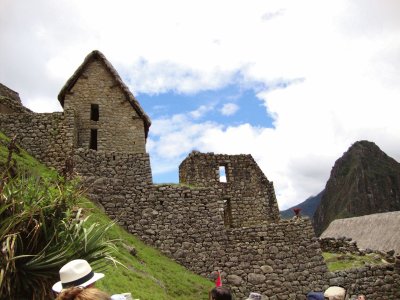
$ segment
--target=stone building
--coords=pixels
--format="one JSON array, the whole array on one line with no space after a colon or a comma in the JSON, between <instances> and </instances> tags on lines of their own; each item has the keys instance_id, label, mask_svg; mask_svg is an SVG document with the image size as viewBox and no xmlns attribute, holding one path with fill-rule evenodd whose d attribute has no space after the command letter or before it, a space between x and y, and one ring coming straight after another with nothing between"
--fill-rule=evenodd
<instances>
[{"instance_id":1,"label":"stone building","mask_svg":"<svg viewBox=\"0 0 400 300\"><path fill-rule=\"evenodd\" d=\"M218 197L224 202L224 223L226 228L237 228L270 223L279 221L279 211L272 182L268 180L254 160L250 155L213 155L196 152L192 152L179 166L180 183L201 187L213 187L218 193ZM220 176L224 174L225 178Z\"/></svg>"},{"instance_id":2,"label":"stone building","mask_svg":"<svg viewBox=\"0 0 400 300\"><path fill-rule=\"evenodd\" d=\"M232 287L238 298L243 298L251 292L261 292L265 299L304 299L308 291L325 289L336 275L329 275L309 219L298 218L281 221L273 186L250 155L229 155L193 152L181 163L179 170L180 185L153 185L149 156L145 149L146 139L151 122L137 101L108 61L99 51L92 51L62 89L58 98L64 109L62 113L39 114L23 109L17 93L0 85L0 131L10 136L17 134L18 142L29 152L47 165L63 170L66 161L73 160L74 171L79 174L88 188L88 196L103 207L106 213L129 231L194 272L206 276L216 270L222 270L223 281ZM393 287L386 287L381 299L391 299ZM346 284L356 284L348 277Z\"/></svg>"},{"instance_id":3,"label":"stone building","mask_svg":"<svg viewBox=\"0 0 400 300\"><path fill-rule=\"evenodd\" d=\"M94 51L89 54L81 65L66 83L59 93L58 98L64 110L72 109L75 113L75 117L77 129L77 148L87 148L96 150L130 152L137 153L145 153L145 145L147 136L151 122L149 118L142 109L137 101L126 85L122 81L119 75L103 54L98 51Z\"/></svg>"}]
</instances>

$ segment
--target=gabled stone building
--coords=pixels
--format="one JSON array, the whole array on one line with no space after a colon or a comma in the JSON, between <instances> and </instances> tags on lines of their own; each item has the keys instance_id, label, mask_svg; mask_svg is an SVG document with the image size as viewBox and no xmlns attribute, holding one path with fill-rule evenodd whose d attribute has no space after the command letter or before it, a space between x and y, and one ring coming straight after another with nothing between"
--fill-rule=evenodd
<instances>
[{"instance_id":1,"label":"gabled stone building","mask_svg":"<svg viewBox=\"0 0 400 300\"><path fill-rule=\"evenodd\" d=\"M149 158L144 147L151 122L135 98L106 58L98 51L92 51L61 90L58 97L64 112L41 114L32 112L22 107L17 93L0 84L0 131L10 136L17 135L20 145L47 165L62 171L67 161L73 161L74 171L81 176L88 189L88 197L103 206L106 213L129 231L194 272L206 276L216 270L222 270L223 281L232 287L238 299L246 296L251 292L261 292L265 299L305 299L305 295L312 290L322 290L329 285L329 274L309 220L300 218L289 220L281 220L273 186L250 155L229 155L193 152L181 163L179 170L180 185L153 185ZM376 286L377 294L395 295L385 287ZM220 180L220 168L225 171L226 183ZM387 276L386 271L376 273L379 278Z\"/></svg>"},{"instance_id":2,"label":"gabled stone building","mask_svg":"<svg viewBox=\"0 0 400 300\"><path fill-rule=\"evenodd\" d=\"M76 148L87 148L95 150L114 151L138 153L146 153L145 145L150 125L150 120L126 85L125 85L116 71L100 51L94 51L89 54L81 65L66 83L59 93L58 98L64 110L72 109L75 113L77 137Z\"/></svg>"}]
</instances>

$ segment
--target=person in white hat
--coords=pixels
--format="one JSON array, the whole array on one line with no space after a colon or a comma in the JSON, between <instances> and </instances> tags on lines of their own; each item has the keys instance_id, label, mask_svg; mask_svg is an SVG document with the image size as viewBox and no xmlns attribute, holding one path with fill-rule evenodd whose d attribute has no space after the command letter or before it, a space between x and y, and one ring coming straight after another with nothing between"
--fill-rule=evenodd
<instances>
[{"instance_id":1,"label":"person in white hat","mask_svg":"<svg viewBox=\"0 0 400 300\"><path fill-rule=\"evenodd\" d=\"M64 289L72 287L84 287L82 288L92 287L96 281L104 277L104 273L94 273L90 265L86 260L81 259L77 259L69 262L62 267L59 272L60 276L60 281L54 284L52 288L56 293L60 293Z\"/></svg>"},{"instance_id":2,"label":"person in white hat","mask_svg":"<svg viewBox=\"0 0 400 300\"><path fill-rule=\"evenodd\" d=\"M261 294L257 293L251 292L249 296L246 300L261 300L262 297Z\"/></svg>"},{"instance_id":3,"label":"person in white hat","mask_svg":"<svg viewBox=\"0 0 400 300\"><path fill-rule=\"evenodd\" d=\"M324 297L328 298L330 300L344 300L346 295L346 291L343 287L335 286L330 286L324 293Z\"/></svg>"}]
</instances>

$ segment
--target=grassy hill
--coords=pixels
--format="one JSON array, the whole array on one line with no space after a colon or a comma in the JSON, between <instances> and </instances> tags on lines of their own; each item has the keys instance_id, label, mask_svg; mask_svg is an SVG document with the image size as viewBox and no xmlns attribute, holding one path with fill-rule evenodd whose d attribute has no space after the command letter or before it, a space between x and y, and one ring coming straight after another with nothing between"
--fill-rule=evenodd
<instances>
[{"instance_id":1,"label":"grassy hill","mask_svg":"<svg viewBox=\"0 0 400 300\"><path fill-rule=\"evenodd\" d=\"M115 244L116 250L113 255L123 266L115 265L110 265L100 272L105 273L105 277L96 284L97 287L111 294L127 292L131 292L133 297L143 300L150 299L163 299L167 300L172 299L208 299L208 292L214 285L211 281L190 272L170 259L164 256L158 251L151 247L147 246L134 236L130 234L116 224L107 232L106 237L112 240L115 239L120 240ZM54 176L56 172L45 167L21 149L18 153L14 153L13 157L17 162L43 177L49 177ZM108 224L112 221L98 208L91 202L87 199L83 198L79 200L78 205L83 208L83 213L89 217L88 225L95 223L104 224ZM8 139L0 132L0 171L7 158L8 151L6 147ZM133 247L136 253L134 256L130 252Z\"/></svg>"}]
</instances>

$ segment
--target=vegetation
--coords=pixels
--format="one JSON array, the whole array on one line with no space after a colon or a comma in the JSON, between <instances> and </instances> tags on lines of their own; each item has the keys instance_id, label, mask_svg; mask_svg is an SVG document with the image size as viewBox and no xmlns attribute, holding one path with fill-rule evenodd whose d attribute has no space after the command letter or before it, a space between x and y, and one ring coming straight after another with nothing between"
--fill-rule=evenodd
<instances>
[{"instance_id":1,"label":"vegetation","mask_svg":"<svg viewBox=\"0 0 400 300\"><path fill-rule=\"evenodd\" d=\"M384 263L384 262L380 256L374 253L368 254L362 256L351 254L345 254L333 253L323 252L323 256L328 267L328 270L332 272L342 270L353 268L361 267L367 265L376 265Z\"/></svg>"},{"instance_id":2,"label":"vegetation","mask_svg":"<svg viewBox=\"0 0 400 300\"><path fill-rule=\"evenodd\" d=\"M105 239L105 234L110 226L93 223L86 227L87 218L81 218L81 210L75 207L81 196L75 182L66 182L53 172L48 172L46 177L31 173L21 162L25 162L25 156L20 156L21 160L18 163L13 151L20 152L13 141L9 141L7 160L2 162L2 172L0 178L0 240L2 252L0 259L0 292L1 298L16 299L43 299L52 297L51 287L58 277L59 269L66 263L76 257L85 259L98 268L104 267L107 259L113 260L110 253L114 247L113 241Z\"/></svg>"},{"instance_id":3,"label":"vegetation","mask_svg":"<svg viewBox=\"0 0 400 300\"><path fill-rule=\"evenodd\" d=\"M134 298L147 299L206 299L208 291L213 285L210 281L191 273L181 266L162 255L156 250L145 245L113 222L97 207L83 196L76 181L66 182L53 170L48 169L17 147L10 158L7 147L11 141L0 133L0 173L1 177L0 224L0 243L6 254L0 257L0 298L17 299L25 297L31 299L46 299L51 297L51 285L57 281L59 268L70 259L81 258L89 260L96 271L105 273L105 278L97 282L97 286L110 294L127 292L131 292ZM6 170L18 170L14 177L6 176ZM114 258L121 263L115 263Z\"/></svg>"}]
</instances>

